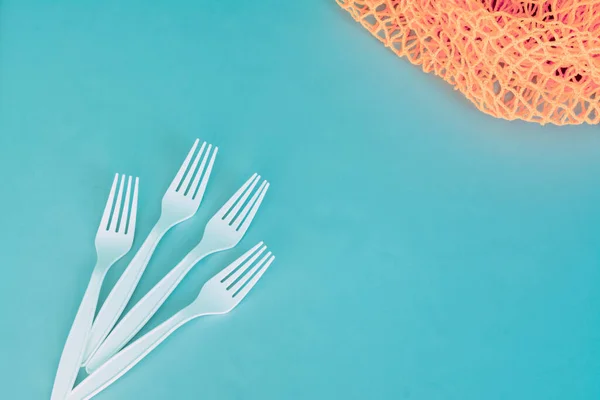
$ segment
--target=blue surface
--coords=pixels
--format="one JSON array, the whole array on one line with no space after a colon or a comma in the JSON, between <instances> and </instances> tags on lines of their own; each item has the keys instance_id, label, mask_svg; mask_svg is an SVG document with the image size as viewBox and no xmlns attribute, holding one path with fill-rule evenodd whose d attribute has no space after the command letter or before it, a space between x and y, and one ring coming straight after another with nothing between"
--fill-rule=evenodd
<instances>
[{"instance_id":1,"label":"blue surface","mask_svg":"<svg viewBox=\"0 0 600 400\"><path fill-rule=\"evenodd\" d=\"M594 126L560 128L497 120L478 112L446 84L391 54L330 0L276 1L181 2L105 1L86 4L5 0L0 3L0 168L2 223L0 262L0 356L0 399L48 399L61 349L94 264L94 237L114 171L140 175L141 190L136 249L159 216L161 197L195 137L212 142L221 149L203 204L197 216L171 231L159 247L134 297L138 299L199 241L205 222L254 170L269 178L273 185L253 226L238 248L212 257L197 267L149 324L153 327L192 300L205 280L256 242L264 239L279 258L248 298L228 316L199 319L180 330L97 399L423 399L427 400L596 399L600 397L600 133ZM112 269L106 286L113 284L133 252Z\"/></svg>"}]
</instances>

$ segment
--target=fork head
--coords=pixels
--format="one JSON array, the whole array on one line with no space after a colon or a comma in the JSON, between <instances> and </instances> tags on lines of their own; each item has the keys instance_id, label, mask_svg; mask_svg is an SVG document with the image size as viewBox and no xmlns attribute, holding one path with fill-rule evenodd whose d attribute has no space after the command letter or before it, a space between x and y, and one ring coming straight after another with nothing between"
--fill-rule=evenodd
<instances>
[{"instance_id":1,"label":"fork head","mask_svg":"<svg viewBox=\"0 0 600 400\"><path fill-rule=\"evenodd\" d=\"M270 185L268 181L263 180L257 190L256 187L261 180L261 176L255 173L244 184L220 209L208 222L205 231L204 238L211 240L211 244L220 249L225 249L233 247L237 245L248 229L260 206ZM252 193L252 198L248 199Z\"/></svg>"},{"instance_id":2,"label":"fork head","mask_svg":"<svg viewBox=\"0 0 600 400\"><path fill-rule=\"evenodd\" d=\"M133 177L129 176L125 185L125 175L121 175L120 184L119 181L119 174L116 174L114 178L110 192L96 237L95 242L98 258L102 258L111 263L125 255L131 248L133 241L135 229L137 213L138 191L139 180L136 176L134 185L132 185ZM123 194L125 190L125 197L123 201Z\"/></svg>"},{"instance_id":3,"label":"fork head","mask_svg":"<svg viewBox=\"0 0 600 400\"><path fill-rule=\"evenodd\" d=\"M205 283L194 303L198 313L221 314L227 313L237 306L255 285L276 257L269 251L264 254L267 246L260 242L236 260Z\"/></svg>"},{"instance_id":4,"label":"fork head","mask_svg":"<svg viewBox=\"0 0 600 400\"><path fill-rule=\"evenodd\" d=\"M175 223L180 222L193 216L198 209L204 194L213 166L218 151L218 147L203 142L196 154L199 142L197 138L174 179L164 195L162 202L162 211L161 218L167 218L170 223Z\"/></svg>"}]
</instances>

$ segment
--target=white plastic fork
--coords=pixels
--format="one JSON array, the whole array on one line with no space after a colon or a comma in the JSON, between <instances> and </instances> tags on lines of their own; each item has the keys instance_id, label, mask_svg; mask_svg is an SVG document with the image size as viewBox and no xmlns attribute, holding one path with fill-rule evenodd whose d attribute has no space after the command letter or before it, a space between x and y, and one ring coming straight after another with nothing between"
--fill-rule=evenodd
<instances>
[{"instance_id":1,"label":"white plastic fork","mask_svg":"<svg viewBox=\"0 0 600 400\"><path fill-rule=\"evenodd\" d=\"M196 156L192 159L200 141L197 139L164 196L162 200L162 211L159 219L109 294L101 308L94 322L88 341L84 357L84 365L88 362L112 329L128 303L154 251L162 237L174 226L190 218L197 212L205 191L218 150L216 146L211 153L213 146L204 142Z\"/></svg>"},{"instance_id":2,"label":"white plastic fork","mask_svg":"<svg viewBox=\"0 0 600 400\"><path fill-rule=\"evenodd\" d=\"M189 305L180 311L168 320L134 342L116 355L80 383L69 396L67 400L82 400L91 398L115 381L132 368L177 329L191 320L202 316L228 313L239 304L254 286L274 260L275 256L270 251L257 262L258 257L267 249L261 242L205 283L196 299Z\"/></svg>"},{"instance_id":3,"label":"white plastic fork","mask_svg":"<svg viewBox=\"0 0 600 400\"><path fill-rule=\"evenodd\" d=\"M87 339L94 316L103 279L110 267L130 250L133 242L136 222L139 179L135 177L135 186L133 190L133 198L130 206L132 187L132 177L129 175L124 203L122 198L124 189L125 175L122 175L116 200L115 195L120 176L116 173L95 240L97 260L89 283L82 300L66 341L59 363L51 396L51 400L64 400L72 389L81 365Z\"/></svg>"},{"instance_id":4,"label":"white plastic fork","mask_svg":"<svg viewBox=\"0 0 600 400\"><path fill-rule=\"evenodd\" d=\"M207 256L213 253L231 248L237 245L247 230L257 211L269 187L269 183L265 180L256 191L254 190L261 177L255 173L226 203L208 222L202 239L198 245L133 307L117 325L86 365L86 371L92 372L109 359L128 343L155 313L194 265ZM241 209L253 190L254 194L246 205Z\"/></svg>"}]
</instances>

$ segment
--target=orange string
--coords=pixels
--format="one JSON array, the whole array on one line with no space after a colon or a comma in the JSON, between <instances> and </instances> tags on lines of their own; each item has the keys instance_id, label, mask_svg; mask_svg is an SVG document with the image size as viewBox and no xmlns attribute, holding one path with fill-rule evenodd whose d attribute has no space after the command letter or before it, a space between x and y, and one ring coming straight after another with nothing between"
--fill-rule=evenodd
<instances>
[{"instance_id":1,"label":"orange string","mask_svg":"<svg viewBox=\"0 0 600 400\"><path fill-rule=\"evenodd\" d=\"M531 0L527 2L515 0L336 0L339 5L347 11L386 46L400 56L406 56L411 63L421 66L425 72L434 72L461 92L480 110L496 117L562 125L600 122L600 0Z\"/></svg>"}]
</instances>

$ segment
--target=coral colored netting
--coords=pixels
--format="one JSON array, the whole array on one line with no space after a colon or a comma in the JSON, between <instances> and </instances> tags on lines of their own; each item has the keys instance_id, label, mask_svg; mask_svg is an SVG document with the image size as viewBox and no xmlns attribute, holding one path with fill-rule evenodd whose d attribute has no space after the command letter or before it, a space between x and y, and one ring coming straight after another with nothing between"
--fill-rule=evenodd
<instances>
[{"instance_id":1,"label":"coral colored netting","mask_svg":"<svg viewBox=\"0 0 600 400\"><path fill-rule=\"evenodd\" d=\"M600 122L600 0L532 0L528 2L513 0L336 0L339 5L399 56L406 56L414 64L421 65L424 71L435 73L459 90L483 112L509 120L520 119L544 124L549 123L560 125L585 123L596 124Z\"/></svg>"}]
</instances>

